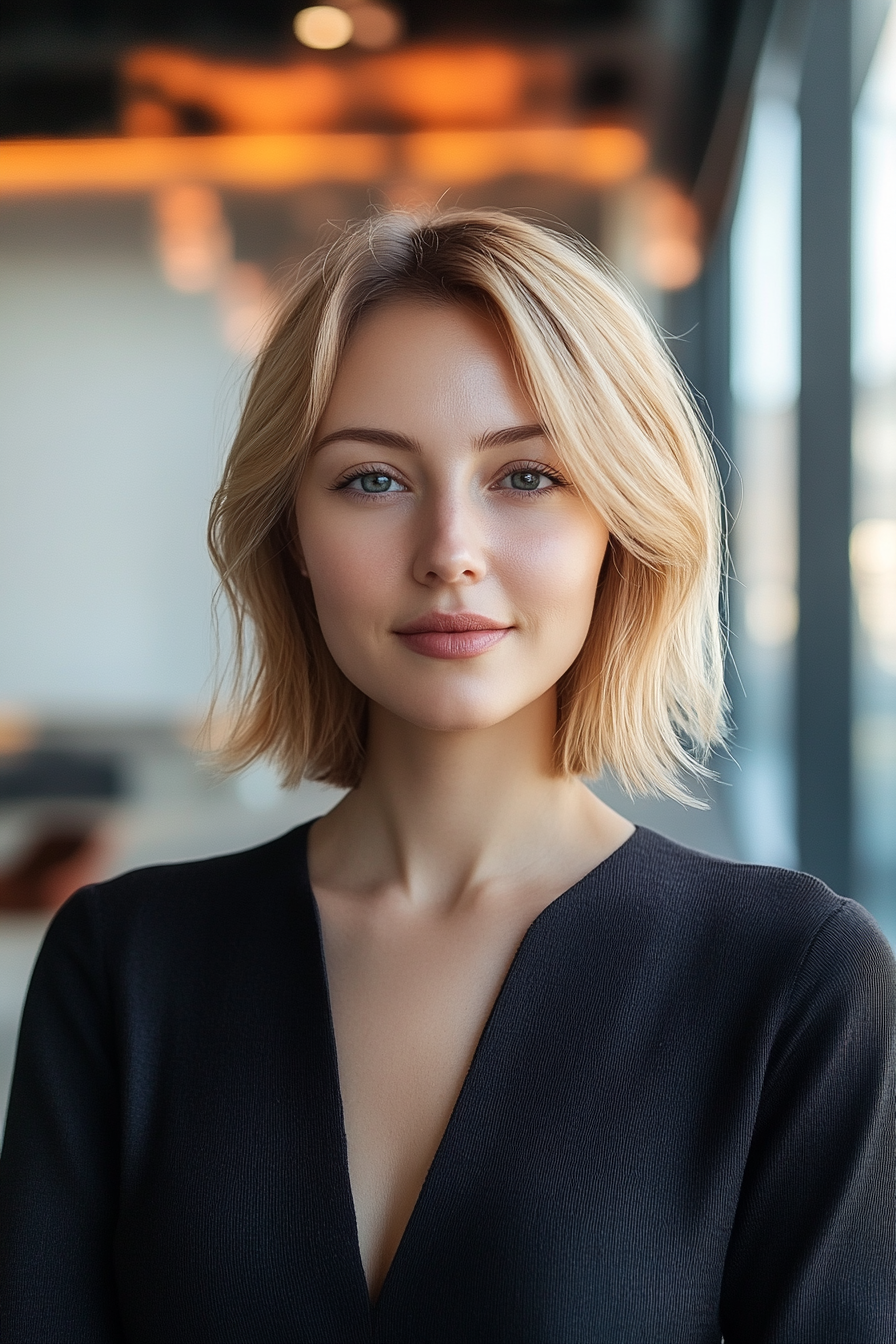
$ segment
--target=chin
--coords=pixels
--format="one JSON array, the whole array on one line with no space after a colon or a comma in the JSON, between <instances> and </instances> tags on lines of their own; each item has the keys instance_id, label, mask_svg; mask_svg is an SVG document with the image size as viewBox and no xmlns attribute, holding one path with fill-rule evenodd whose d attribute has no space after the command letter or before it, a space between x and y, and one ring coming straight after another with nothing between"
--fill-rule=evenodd
<instances>
[{"instance_id":1,"label":"chin","mask_svg":"<svg viewBox=\"0 0 896 1344\"><path fill-rule=\"evenodd\" d=\"M391 715L424 730L449 733L476 731L493 727L517 714L527 702L508 701L506 697L480 697L445 694L422 697L401 698L393 696L372 698Z\"/></svg>"}]
</instances>

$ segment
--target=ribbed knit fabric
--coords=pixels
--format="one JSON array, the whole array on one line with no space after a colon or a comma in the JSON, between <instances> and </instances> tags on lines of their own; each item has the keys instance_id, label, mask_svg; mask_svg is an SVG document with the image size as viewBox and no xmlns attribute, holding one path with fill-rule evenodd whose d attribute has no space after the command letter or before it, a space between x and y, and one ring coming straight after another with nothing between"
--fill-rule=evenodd
<instances>
[{"instance_id":1,"label":"ribbed knit fabric","mask_svg":"<svg viewBox=\"0 0 896 1344\"><path fill-rule=\"evenodd\" d=\"M357 1242L319 924L306 870L306 826L254 851L203 862L143 870L76 894L54 919L35 971L25 1012L0 1173L0 1339L6 1344L720 1344L866 1344L896 1340L896 1191L894 1127L894 965L888 946L867 914L808 876L723 862L686 850L644 829L535 919L514 959L376 1307L369 1306Z\"/></svg>"}]
</instances>

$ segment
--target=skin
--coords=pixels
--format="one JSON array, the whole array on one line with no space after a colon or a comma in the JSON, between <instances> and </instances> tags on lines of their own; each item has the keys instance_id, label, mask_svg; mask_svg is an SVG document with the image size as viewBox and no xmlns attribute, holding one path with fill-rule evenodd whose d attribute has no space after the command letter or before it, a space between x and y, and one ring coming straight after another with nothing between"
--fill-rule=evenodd
<instances>
[{"instance_id":1,"label":"skin","mask_svg":"<svg viewBox=\"0 0 896 1344\"><path fill-rule=\"evenodd\" d=\"M415 300L391 301L364 316L348 346L296 500L297 562L312 588L322 632L340 669L369 699L368 755L363 781L310 830L309 866L323 932L360 1251L372 1299L377 1297L450 1116L487 1018L525 931L542 910L628 839L634 828L577 781L551 772L557 681L577 656L588 630L609 533L602 519L566 479L493 325L466 307ZM500 631L458 638L463 657L433 656L451 640L398 634L429 613L476 613Z\"/></svg>"}]
</instances>

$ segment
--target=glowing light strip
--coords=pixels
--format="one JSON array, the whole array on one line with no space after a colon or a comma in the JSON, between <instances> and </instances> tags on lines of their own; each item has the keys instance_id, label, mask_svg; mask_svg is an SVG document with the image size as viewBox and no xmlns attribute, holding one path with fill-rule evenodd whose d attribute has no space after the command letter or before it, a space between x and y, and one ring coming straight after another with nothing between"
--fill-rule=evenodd
<instances>
[{"instance_id":1,"label":"glowing light strip","mask_svg":"<svg viewBox=\"0 0 896 1344\"><path fill-rule=\"evenodd\" d=\"M595 186L607 186L628 179L646 167L648 144L642 135L631 128L612 126L422 132L406 135L350 134L289 134L14 141L0 142L0 196L147 191L175 181L206 182L220 186L256 190L277 190L317 181L369 182L386 177L405 175L447 185L460 185L514 172L558 174Z\"/></svg>"},{"instance_id":2,"label":"glowing light strip","mask_svg":"<svg viewBox=\"0 0 896 1344\"><path fill-rule=\"evenodd\" d=\"M384 137L373 135L276 135L175 137L0 142L0 195L88 192L126 192L147 190L178 180L198 181L251 189L273 189L324 179L361 182L384 173L388 165L388 149Z\"/></svg>"}]
</instances>

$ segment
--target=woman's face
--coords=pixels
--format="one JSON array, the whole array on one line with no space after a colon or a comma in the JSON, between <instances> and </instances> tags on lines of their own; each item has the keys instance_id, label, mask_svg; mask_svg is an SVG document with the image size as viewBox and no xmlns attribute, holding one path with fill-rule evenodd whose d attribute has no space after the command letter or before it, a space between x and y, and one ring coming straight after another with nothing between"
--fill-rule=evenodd
<instances>
[{"instance_id":1,"label":"woman's face","mask_svg":"<svg viewBox=\"0 0 896 1344\"><path fill-rule=\"evenodd\" d=\"M490 322L462 306L409 299L389 302L365 315L349 343L297 495L296 515L301 567L311 584L322 633L339 668L368 698L406 721L434 730L461 730L495 725L547 694L578 655L588 630L609 532L594 510L568 483L519 383L500 337Z\"/></svg>"}]
</instances>

